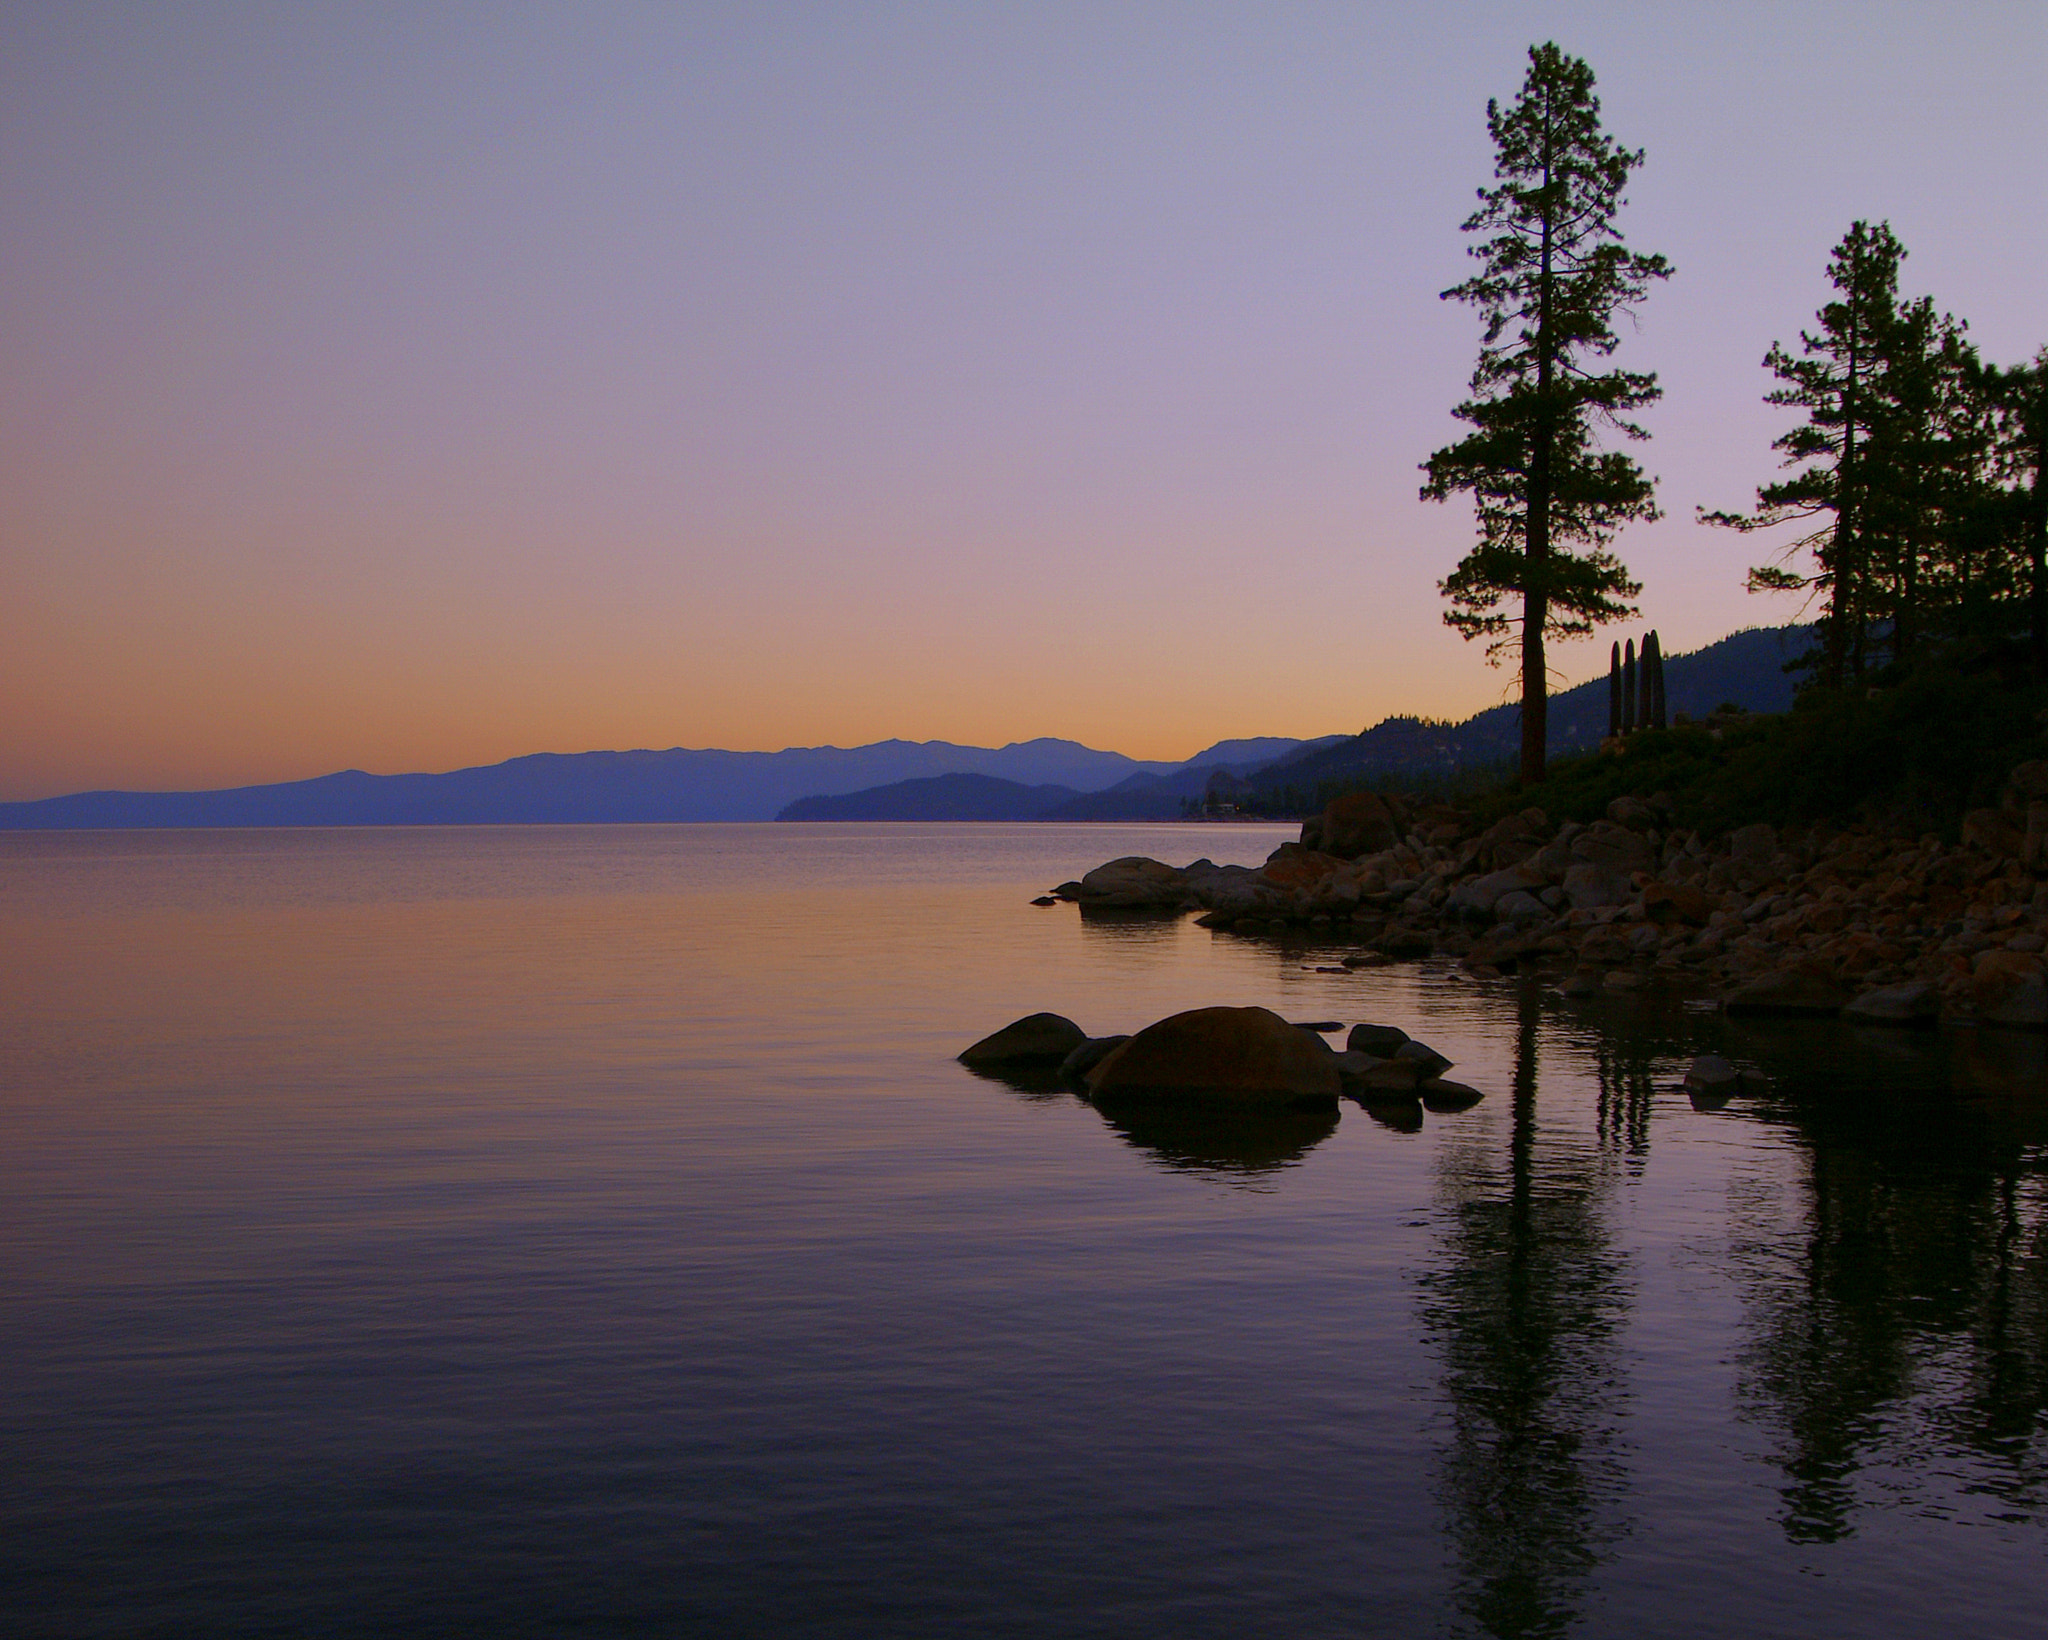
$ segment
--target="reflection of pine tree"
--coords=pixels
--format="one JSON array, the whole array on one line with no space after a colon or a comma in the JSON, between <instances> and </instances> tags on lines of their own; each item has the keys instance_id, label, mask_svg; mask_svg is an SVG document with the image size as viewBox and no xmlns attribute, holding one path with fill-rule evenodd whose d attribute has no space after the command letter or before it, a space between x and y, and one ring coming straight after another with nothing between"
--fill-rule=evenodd
<instances>
[{"instance_id":1,"label":"reflection of pine tree","mask_svg":"<svg viewBox=\"0 0 2048 1640\"><path fill-rule=\"evenodd\" d=\"M1595 1053L1598 1100L1596 1110L1597 1131L1603 1149L1626 1154L1637 1171L1647 1158L1649 1148L1649 1122L1653 1089L1653 1059L1644 1038L1603 1038Z\"/></svg>"},{"instance_id":2,"label":"reflection of pine tree","mask_svg":"<svg viewBox=\"0 0 2048 1640\"><path fill-rule=\"evenodd\" d=\"M1599 1203L1608 1165L1598 1150L1539 1133L1536 1117L1538 997L1531 989L1522 998L1507 1156L1468 1153L1451 1159L1443 1181L1455 1213L1447 1259L1423 1281L1422 1320L1441 1357L1450 1416L1439 1494L1462 1565L1462 1602L1482 1631L1503 1637L1563 1634L1574 1625L1592 1574L1622 1530L1611 1509L1625 1488L1616 1432L1627 1394L1620 1381L1615 1341L1627 1303L1624 1262L1612 1245Z\"/></svg>"},{"instance_id":3,"label":"reflection of pine tree","mask_svg":"<svg viewBox=\"0 0 2048 1640\"><path fill-rule=\"evenodd\" d=\"M2048 1504L2048 1191L2035 1148L1962 1101L1927 1102L1902 1121L1888 1100L1874 1114L1867 1092L1858 1104L1832 1098L1793 1110L1807 1161L1796 1205L1804 1236L1787 1236L1783 1212L1758 1209L1749 1246L1738 1248L1751 1341L1743 1352L1737 1398L1751 1417L1778 1434L1777 1461L1785 1472L1783 1529L1794 1542L1833 1542L1855 1533L1859 1473L1873 1466L1912 1471L1937 1487L1961 1468L1964 1490L1987 1496L2007 1518Z\"/></svg>"}]
</instances>

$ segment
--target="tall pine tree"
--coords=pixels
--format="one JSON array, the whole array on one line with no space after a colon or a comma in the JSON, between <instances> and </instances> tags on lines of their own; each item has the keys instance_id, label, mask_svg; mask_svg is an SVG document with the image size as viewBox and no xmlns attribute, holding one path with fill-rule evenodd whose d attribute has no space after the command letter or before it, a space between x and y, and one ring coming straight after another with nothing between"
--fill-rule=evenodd
<instances>
[{"instance_id":1,"label":"tall pine tree","mask_svg":"<svg viewBox=\"0 0 2048 1640\"><path fill-rule=\"evenodd\" d=\"M1779 562L1750 570L1750 590L1818 590L1823 676L1831 686L1864 669L1878 589L1874 550L1883 537L1885 499L1898 488L1887 468L1899 455L1898 377L1892 369L1911 330L1898 301L1898 268L1906 253L1885 223L1856 222L1832 252L1827 275L1840 296L1821 307L1818 332L1802 332L1798 355L1774 342L1763 364L1785 384L1765 395L1768 403L1804 410L1807 419L1774 441L1792 475L1759 489L1753 513L1703 512L1705 521L1748 532L1811 519L1819 526L1787 547ZM1812 554L1812 571L1788 567L1802 550Z\"/></svg>"},{"instance_id":2,"label":"tall pine tree","mask_svg":"<svg viewBox=\"0 0 2048 1640\"><path fill-rule=\"evenodd\" d=\"M1525 83L1511 108L1487 104L1497 179L1463 229L1485 237L1470 249L1482 272L1442 295L1476 307L1485 327L1469 397L1452 412L1474 431L1428 458L1423 498L1441 501L1465 492L1474 502L1480 540L1440 585L1452 606L1444 619L1468 638L1486 637L1490 659L1517 652L1521 671L1521 779L1534 784L1545 774L1547 729L1546 638L1587 635L1595 624L1635 613L1627 602L1641 590L1608 547L1621 524L1658 517L1652 482L1629 455L1596 447L1602 429L1634 440L1648 435L1628 417L1660 396L1654 374L1594 368L1619 345L1612 321L1672 271L1662 257L1628 251L1615 225L1625 186L1644 153L1619 148L1601 127L1591 68L1549 43L1531 47Z\"/></svg>"},{"instance_id":3,"label":"tall pine tree","mask_svg":"<svg viewBox=\"0 0 2048 1640\"><path fill-rule=\"evenodd\" d=\"M1997 460L2010 484L2010 535L2025 566L2030 658L2035 678L2048 680L2048 348L2042 349L2029 364L1985 372L1989 397L1999 420Z\"/></svg>"}]
</instances>

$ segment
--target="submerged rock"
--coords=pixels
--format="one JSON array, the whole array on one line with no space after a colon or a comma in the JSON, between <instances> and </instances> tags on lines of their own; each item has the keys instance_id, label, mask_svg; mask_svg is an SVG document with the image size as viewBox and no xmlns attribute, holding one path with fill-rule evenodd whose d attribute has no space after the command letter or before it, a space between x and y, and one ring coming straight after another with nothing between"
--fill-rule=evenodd
<instances>
[{"instance_id":1,"label":"submerged rock","mask_svg":"<svg viewBox=\"0 0 2048 1640\"><path fill-rule=\"evenodd\" d=\"M1230 1103L1288 1105L1296 1103L1334 1101L1341 1087L1335 1057L1321 1040L1264 1008L1211 1007L1177 1014L1140 1031L1097 1064L1087 1082L1097 1100L1194 1098Z\"/></svg>"},{"instance_id":2,"label":"submerged rock","mask_svg":"<svg viewBox=\"0 0 2048 1640\"><path fill-rule=\"evenodd\" d=\"M1031 1064L1057 1065L1088 1040L1084 1031L1071 1020L1053 1013L1043 1012L1024 1017L970 1046L957 1057L961 1063L973 1066Z\"/></svg>"}]
</instances>

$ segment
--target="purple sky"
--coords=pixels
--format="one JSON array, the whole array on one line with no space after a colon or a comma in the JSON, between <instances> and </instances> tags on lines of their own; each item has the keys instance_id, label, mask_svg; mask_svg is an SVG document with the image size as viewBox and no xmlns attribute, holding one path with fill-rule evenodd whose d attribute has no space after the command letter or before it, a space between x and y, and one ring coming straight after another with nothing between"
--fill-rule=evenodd
<instances>
[{"instance_id":1,"label":"purple sky","mask_svg":"<svg viewBox=\"0 0 2048 1640\"><path fill-rule=\"evenodd\" d=\"M97 786L204 786L362 768L443 768L543 749L1067 736L1145 756L1182 757L1222 735L1351 731L1394 711L1456 716L1503 699L1511 680L1441 625L1437 584L1469 542L1468 516L1417 502L1418 462L1447 438L1478 339L1472 315L1435 297L1466 269L1458 224L1490 170L1484 101L1514 95L1528 43L1549 37L1593 64L1611 131L1650 152L1623 219L1630 242L1676 263L1617 360L1661 372L1667 395L1642 454L1670 516L1622 538L1650 624L1673 652L1798 611L1740 590L1759 545L1696 526L1694 507L1739 505L1773 472L1762 353L1811 319L1828 250L1854 216L1888 217L1911 251L1904 286L1965 317L1989 358L2017 361L2048 340L2048 9L2036 4L1681 6L36 6L0 19L0 209L6 384L0 439L0 799ZM1563 683L1604 670L1607 635L1556 653Z\"/></svg>"}]
</instances>

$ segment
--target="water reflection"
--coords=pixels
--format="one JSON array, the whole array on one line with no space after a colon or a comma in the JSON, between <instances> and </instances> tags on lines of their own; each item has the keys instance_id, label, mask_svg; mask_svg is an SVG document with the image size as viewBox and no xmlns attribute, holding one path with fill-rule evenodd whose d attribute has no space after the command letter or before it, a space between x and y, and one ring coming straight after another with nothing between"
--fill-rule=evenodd
<instances>
[{"instance_id":1,"label":"water reflection","mask_svg":"<svg viewBox=\"0 0 2048 1640\"><path fill-rule=\"evenodd\" d=\"M1109 1127L1127 1143L1168 1169L1255 1178L1291 1167L1336 1131L1339 1119L1334 1099L1327 1109L1256 1110L1183 1105L1156 1101L1096 1101L1096 1107Z\"/></svg>"},{"instance_id":2,"label":"water reflection","mask_svg":"<svg viewBox=\"0 0 2048 1640\"><path fill-rule=\"evenodd\" d=\"M1180 911L1154 908L1084 907L1079 907L1079 924L1085 938L1109 945L1162 952L1180 938L1183 921Z\"/></svg>"},{"instance_id":3,"label":"water reflection","mask_svg":"<svg viewBox=\"0 0 2048 1640\"><path fill-rule=\"evenodd\" d=\"M1738 1398L1747 1415L1774 1434L1773 1458L1783 1470L1781 1527L1793 1543L1829 1543L1854 1535L1859 1515L1884 1499L2016 1522L2041 1510L2048 1471L2048 1196L2041 1165L2048 1115L2037 1044L1988 1031L1928 1042L1917 1057L1949 1060L1945 1089L1886 1075L1902 1050L1836 1067L1807 1066L1765 1116L1789 1128L1805 1164L1789 1190L1751 1193L1739 1248L1748 1338L1739 1363ZM1960 1497L1940 1493L1961 1472Z\"/></svg>"},{"instance_id":4,"label":"water reflection","mask_svg":"<svg viewBox=\"0 0 2048 1640\"><path fill-rule=\"evenodd\" d=\"M1034 1103L1056 1102L1072 1095L1075 1087L1061 1074L1057 1065L1041 1064L963 1065L968 1073L980 1079L998 1084Z\"/></svg>"},{"instance_id":5,"label":"water reflection","mask_svg":"<svg viewBox=\"0 0 2048 1640\"><path fill-rule=\"evenodd\" d=\"M1614 1511L1626 1483L1619 1426L1628 1399L1616 1342L1629 1300L1626 1261L1613 1245L1603 1203L1609 1169L1600 1149L1539 1129L1537 1105L1541 1000L1533 986L1518 994L1515 1062L1506 1153L1483 1141L1447 1150L1440 1186L1452 1217L1446 1256L1421 1282L1421 1320L1441 1359L1450 1427L1440 1456L1437 1495L1458 1560L1460 1605L1484 1633L1502 1636L1562 1635L1578 1618L1596 1569L1625 1529ZM1632 1097L1623 1078L1613 1104L1625 1113ZM1601 1133L1607 1133L1609 1097L1603 1076Z\"/></svg>"}]
</instances>

